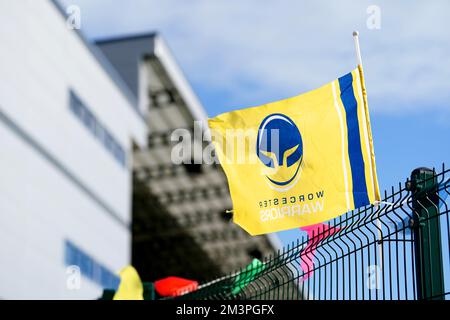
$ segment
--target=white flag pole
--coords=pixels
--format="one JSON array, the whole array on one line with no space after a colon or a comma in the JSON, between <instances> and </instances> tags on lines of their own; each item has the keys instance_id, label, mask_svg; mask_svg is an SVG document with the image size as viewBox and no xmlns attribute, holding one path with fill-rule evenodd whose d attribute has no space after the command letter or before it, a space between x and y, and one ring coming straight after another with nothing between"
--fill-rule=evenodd
<instances>
[{"instance_id":1,"label":"white flag pole","mask_svg":"<svg viewBox=\"0 0 450 320\"><path fill-rule=\"evenodd\" d=\"M362 66L361 51L360 52L359 37L359 32L357 31L353 31L353 36L355 45L356 55L357 63Z\"/></svg>"},{"instance_id":2,"label":"white flag pole","mask_svg":"<svg viewBox=\"0 0 450 320\"><path fill-rule=\"evenodd\" d=\"M383 252L382 231L382 226L379 217L379 211L378 215L378 219L376 220L377 224L379 241L379 253L380 257L379 266L378 266L380 271L383 272ZM359 32L357 31L353 31L353 36L355 47L356 56L357 64L362 67L362 62L360 46L359 41ZM381 201L379 201L375 203L375 207L380 209L378 210L381 211L383 210L380 208ZM376 274L377 287L378 289L379 280L379 276L377 271Z\"/></svg>"}]
</instances>

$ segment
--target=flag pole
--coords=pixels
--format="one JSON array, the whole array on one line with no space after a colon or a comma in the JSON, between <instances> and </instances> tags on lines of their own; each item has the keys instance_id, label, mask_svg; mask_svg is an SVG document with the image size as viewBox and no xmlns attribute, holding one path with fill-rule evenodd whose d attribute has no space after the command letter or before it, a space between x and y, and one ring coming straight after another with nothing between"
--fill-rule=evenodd
<instances>
[{"instance_id":1,"label":"flag pole","mask_svg":"<svg viewBox=\"0 0 450 320\"><path fill-rule=\"evenodd\" d=\"M376 223L377 222L378 235L379 239L379 248L380 262L379 268L382 273L383 271L383 252L382 231L382 227L378 212ZM355 30L354 32L353 30L353 37L355 46L355 50L357 63L362 69L362 62L360 46L359 41L359 32ZM375 204L376 208L380 206L382 202L378 200ZM376 272L377 288L378 286L379 277L378 272ZM380 211L382 210L380 207Z\"/></svg>"},{"instance_id":2,"label":"flag pole","mask_svg":"<svg viewBox=\"0 0 450 320\"><path fill-rule=\"evenodd\" d=\"M355 45L356 57L358 65L361 65L362 67L361 50L360 52L359 37L359 32L357 31L353 31L353 36Z\"/></svg>"}]
</instances>

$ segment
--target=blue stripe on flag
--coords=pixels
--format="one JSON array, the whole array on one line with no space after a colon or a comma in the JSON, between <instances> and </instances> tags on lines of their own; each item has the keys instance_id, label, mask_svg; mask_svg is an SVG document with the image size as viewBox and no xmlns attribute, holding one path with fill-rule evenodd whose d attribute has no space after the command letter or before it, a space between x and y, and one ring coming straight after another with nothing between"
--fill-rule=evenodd
<instances>
[{"instance_id":1,"label":"blue stripe on flag","mask_svg":"<svg viewBox=\"0 0 450 320\"><path fill-rule=\"evenodd\" d=\"M348 152L352 175L353 189L354 207L358 208L369 204L365 175L363 155L362 154L359 125L357 111L357 102L355 98L352 83L353 80L351 72L338 79L339 81L341 99L345 109L348 137Z\"/></svg>"}]
</instances>

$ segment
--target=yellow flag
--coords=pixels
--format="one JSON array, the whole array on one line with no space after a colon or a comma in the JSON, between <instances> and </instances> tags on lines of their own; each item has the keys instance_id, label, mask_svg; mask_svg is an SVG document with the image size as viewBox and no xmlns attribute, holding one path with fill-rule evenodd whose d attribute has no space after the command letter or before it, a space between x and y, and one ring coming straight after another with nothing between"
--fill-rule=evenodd
<instances>
[{"instance_id":1,"label":"yellow flag","mask_svg":"<svg viewBox=\"0 0 450 320\"><path fill-rule=\"evenodd\" d=\"M320 88L292 98L256 107L225 113L208 120L216 152L227 177L233 203L234 221L252 235L274 232L314 224L328 220L349 211L375 202L380 199L376 172L374 151L362 69L359 65L355 70Z\"/></svg>"},{"instance_id":2,"label":"yellow flag","mask_svg":"<svg viewBox=\"0 0 450 320\"><path fill-rule=\"evenodd\" d=\"M143 300L143 286L140 277L135 268L131 266L127 266L121 270L119 274L120 276L120 283L117 291L114 296L113 300Z\"/></svg>"}]
</instances>

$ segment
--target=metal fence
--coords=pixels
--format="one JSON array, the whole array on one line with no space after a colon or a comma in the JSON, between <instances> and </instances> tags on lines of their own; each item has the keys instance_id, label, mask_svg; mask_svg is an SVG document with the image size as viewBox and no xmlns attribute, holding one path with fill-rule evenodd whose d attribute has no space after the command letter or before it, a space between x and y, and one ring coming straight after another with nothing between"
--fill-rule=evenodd
<instances>
[{"instance_id":1,"label":"metal fence","mask_svg":"<svg viewBox=\"0 0 450 320\"><path fill-rule=\"evenodd\" d=\"M367 206L340 216L295 242L261 261L256 260L246 268L222 278L203 283L196 291L181 296L180 299L277 299L366 300L389 300L450 299L450 239L449 218L450 170L443 166L439 173L434 170L420 168L413 171L409 180L384 194L383 200L376 205Z\"/></svg>"}]
</instances>

